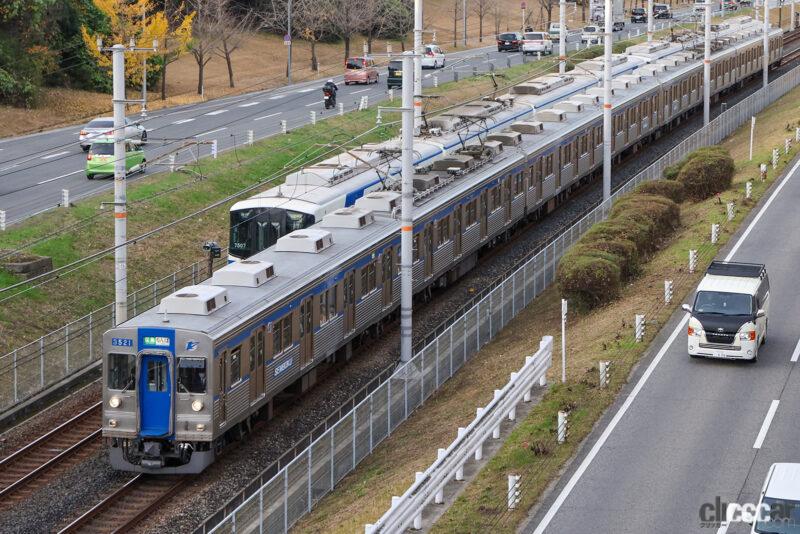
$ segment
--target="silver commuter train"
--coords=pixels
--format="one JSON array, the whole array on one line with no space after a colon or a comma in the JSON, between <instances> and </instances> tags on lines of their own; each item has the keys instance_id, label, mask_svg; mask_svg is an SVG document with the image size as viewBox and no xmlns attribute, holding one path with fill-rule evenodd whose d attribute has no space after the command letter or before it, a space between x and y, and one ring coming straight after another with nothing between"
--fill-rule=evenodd
<instances>
[{"instance_id":1,"label":"silver commuter train","mask_svg":"<svg viewBox=\"0 0 800 534\"><path fill-rule=\"evenodd\" d=\"M309 385L315 381L316 366L335 355L348 353L354 340L368 329L378 329L399 305L399 233L397 184L388 179L385 190L366 193L349 208L335 210L310 227L280 237L275 245L247 260L220 268L209 282L184 288L163 299L158 310L148 311L107 332L104 337L103 398L103 433L110 447L110 462L115 469L158 473L199 472L211 463L231 431L242 431L259 410L271 410L273 397L291 384ZM478 251L526 218L539 215L566 197L567 192L599 169L602 155L602 116L597 101L597 78L602 75L602 60L593 60L567 76L550 75L519 85L498 101L486 101L429 121L434 127L445 127L481 112L485 118L534 108L531 120L507 121L510 128L464 144L461 150L434 158L415 176L414 292L458 277L475 263ZM615 56L614 127L614 155L622 154L666 126L675 123L702 99L702 63L676 44L654 43L630 48L625 55ZM756 26L747 21L731 25L713 56L712 75L714 95L761 71L761 37ZM572 87L582 87L581 93L547 107L535 105ZM780 30L769 34L774 48L770 63L780 61L782 41ZM416 140L414 149L438 140L434 136Z\"/></svg>"}]
</instances>

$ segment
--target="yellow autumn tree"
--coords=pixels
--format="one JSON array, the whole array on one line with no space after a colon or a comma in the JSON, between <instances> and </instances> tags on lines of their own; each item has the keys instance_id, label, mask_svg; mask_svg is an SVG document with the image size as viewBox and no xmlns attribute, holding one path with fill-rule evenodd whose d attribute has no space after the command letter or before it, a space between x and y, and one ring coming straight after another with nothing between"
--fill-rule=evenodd
<instances>
[{"instance_id":1,"label":"yellow autumn tree","mask_svg":"<svg viewBox=\"0 0 800 534\"><path fill-rule=\"evenodd\" d=\"M146 48L152 46L154 40L158 40L158 50L153 53L139 52L134 61L126 58L125 67L127 85L136 86L141 84L143 72L142 54L159 58L163 77L165 73L166 65L179 57L187 48L192 36L192 21L195 13L184 14L183 6L179 5L168 14L156 9L152 0L92 0L96 7L108 17L110 31L105 34L93 34L85 27L81 28L84 44L100 66L111 71L111 54L98 50L97 39L102 38L104 47L120 44L129 45L132 41L138 47Z\"/></svg>"}]
</instances>

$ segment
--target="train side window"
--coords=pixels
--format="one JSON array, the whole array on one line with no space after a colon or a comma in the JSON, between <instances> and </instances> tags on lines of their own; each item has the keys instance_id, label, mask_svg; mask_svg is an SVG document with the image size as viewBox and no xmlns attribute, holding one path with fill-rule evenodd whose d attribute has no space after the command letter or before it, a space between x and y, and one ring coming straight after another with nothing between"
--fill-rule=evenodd
<instances>
[{"instance_id":1,"label":"train side window","mask_svg":"<svg viewBox=\"0 0 800 534\"><path fill-rule=\"evenodd\" d=\"M275 357L292 345L292 317L290 315L273 323L273 357Z\"/></svg>"},{"instance_id":2,"label":"train side window","mask_svg":"<svg viewBox=\"0 0 800 534\"><path fill-rule=\"evenodd\" d=\"M248 352L249 362L249 367L251 374L255 369L255 361L256 349L255 336L251 336L249 342L249 348Z\"/></svg>"},{"instance_id":3,"label":"train side window","mask_svg":"<svg viewBox=\"0 0 800 534\"><path fill-rule=\"evenodd\" d=\"M206 393L207 374L206 371L206 362L205 358L193 357L179 357L178 362L177 391L180 393L189 393L202 394Z\"/></svg>"},{"instance_id":4,"label":"train side window","mask_svg":"<svg viewBox=\"0 0 800 534\"><path fill-rule=\"evenodd\" d=\"M264 361L265 353L265 338L263 329L260 329L257 334L257 357L259 366L263 365Z\"/></svg>"},{"instance_id":5,"label":"train side window","mask_svg":"<svg viewBox=\"0 0 800 534\"><path fill-rule=\"evenodd\" d=\"M108 355L108 389L135 391L136 387L135 381L136 371L136 356L132 354L117 354L113 353Z\"/></svg>"},{"instance_id":6,"label":"train side window","mask_svg":"<svg viewBox=\"0 0 800 534\"><path fill-rule=\"evenodd\" d=\"M361 295L364 296L373 291L377 287L376 278L375 262L371 262L361 269Z\"/></svg>"},{"instance_id":7,"label":"train side window","mask_svg":"<svg viewBox=\"0 0 800 534\"><path fill-rule=\"evenodd\" d=\"M232 351L230 355L229 365L230 371L230 377L229 375L230 385L235 384L241 380L241 345Z\"/></svg>"},{"instance_id":8,"label":"train side window","mask_svg":"<svg viewBox=\"0 0 800 534\"><path fill-rule=\"evenodd\" d=\"M553 154L548 154L544 159L544 175L545 177L549 176L553 174Z\"/></svg>"},{"instance_id":9,"label":"train side window","mask_svg":"<svg viewBox=\"0 0 800 534\"><path fill-rule=\"evenodd\" d=\"M329 320L337 315L337 298L338 286L335 286L328 290L329 296Z\"/></svg>"},{"instance_id":10,"label":"train side window","mask_svg":"<svg viewBox=\"0 0 800 534\"><path fill-rule=\"evenodd\" d=\"M329 307L328 304L329 290L326 290L319 295L319 324L321 325L325 324L328 320L328 311Z\"/></svg>"},{"instance_id":11,"label":"train side window","mask_svg":"<svg viewBox=\"0 0 800 534\"><path fill-rule=\"evenodd\" d=\"M151 359L147 361L147 367L145 371L147 374L148 391L155 392L163 392L167 391L167 364L164 359L158 358L160 359Z\"/></svg>"}]
</instances>

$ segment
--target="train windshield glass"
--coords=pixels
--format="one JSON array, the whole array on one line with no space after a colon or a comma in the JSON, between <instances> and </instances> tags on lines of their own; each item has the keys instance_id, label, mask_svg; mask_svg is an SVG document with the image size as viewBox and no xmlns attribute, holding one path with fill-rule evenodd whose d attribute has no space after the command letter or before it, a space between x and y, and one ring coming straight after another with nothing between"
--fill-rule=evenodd
<instances>
[{"instance_id":1,"label":"train windshield glass","mask_svg":"<svg viewBox=\"0 0 800 534\"><path fill-rule=\"evenodd\" d=\"M135 362L135 355L131 354L109 354L108 359L108 389L135 391L135 375L136 371Z\"/></svg>"},{"instance_id":2,"label":"train windshield glass","mask_svg":"<svg viewBox=\"0 0 800 534\"><path fill-rule=\"evenodd\" d=\"M315 222L313 216L305 213L277 208L250 208L231 212L230 219L230 254L239 258L245 258L257 253L275 244L279 238L295 230L306 228L310 226Z\"/></svg>"},{"instance_id":3,"label":"train windshield glass","mask_svg":"<svg viewBox=\"0 0 800 534\"><path fill-rule=\"evenodd\" d=\"M206 392L206 384L207 380L206 369L206 362L204 358L195 358L182 357L178 359L177 387L178 393L195 393L202 394Z\"/></svg>"}]
</instances>

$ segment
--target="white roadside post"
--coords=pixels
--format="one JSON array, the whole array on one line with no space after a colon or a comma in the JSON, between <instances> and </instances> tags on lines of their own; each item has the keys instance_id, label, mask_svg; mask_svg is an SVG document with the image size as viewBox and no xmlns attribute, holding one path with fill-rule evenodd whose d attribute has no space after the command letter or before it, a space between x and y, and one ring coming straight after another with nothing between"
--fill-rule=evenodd
<instances>
[{"instance_id":1,"label":"white roadside post","mask_svg":"<svg viewBox=\"0 0 800 534\"><path fill-rule=\"evenodd\" d=\"M316 125L316 111L310 111L310 121L312 125Z\"/></svg>"},{"instance_id":2,"label":"white roadside post","mask_svg":"<svg viewBox=\"0 0 800 534\"><path fill-rule=\"evenodd\" d=\"M563 411L559 411L557 419L557 442L562 445L565 441L567 436L567 413Z\"/></svg>"},{"instance_id":3,"label":"white roadside post","mask_svg":"<svg viewBox=\"0 0 800 534\"><path fill-rule=\"evenodd\" d=\"M520 475L508 475L508 494L507 505L509 510L515 509L518 502L520 494L519 487Z\"/></svg>"},{"instance_id":4,"label":"white roadside post","mask_svg":"<svg viewBox=\"0 0 800 534\"><path fill-rule=\"evenodd\" d=\"M603 200L606 201L610 199L611 195L611 171L612 117L611 113L612 107L612 71L611 67L612 57L613 22L612 21L612 0L605 0L604 72L603 77L604 86L603 141Z\"/></svg>"},{"instance_id":5,"label":"white roadside post","mask_svg":"<svg viewBox=\"0 0 800 534\"><path fill-rule=\"evenodd\" d=\"M767 176L767 164L760 164L760 175L761 181L765 181Z\"/></svg>"},{"instance_id":6,"label":"white roadside post","mask_svg":"<svg viewBox=\"0 0 800 534\"><path fill-rule=\"evenodd\" d=\"M778 164L779 158L779 150L775 147L772 152L772 165L773 169L776 169Z\"/></svg>"},{"instance_id":7,"label":"white roadside post","mask_svg":"<svg viewBox=\"0 0 800 534\"><path fill-rule=\"evenodd\" d=\"M559 37L560 41L559 46L559 73L564 75L566 67L566 0L559 0Z\"/></svg>"},{"instance_id":8,"label":"white roadside post","mask_svg":"<svg viewBox=\"0 0 800 534\"><path fill-rule=\"evenodd\" d=\"M644 338L645 334L645 314L635 314L635 338L636 342L642 342Z\"/></svg>"},{"instance_id":9,"label":"white roadside post","mask_svg":"<svg viewBox=\"0 0 800 534\"><path fill-rule=\"evenodd\" d=\"M753 157L754 132L756 121L756 117L752 115L751 120L750 136L749 151L749 160L752 161Z\"/></svg>"},{"instance_id":10,"label":"white roadside post","mask_svg":"<svg viewBox=\"0 0 800 534\"><path fill-rule=\"evenodd\" d=\"M413 530L420 530L422 527L422 508L420 508L418 514L414 516L413 521ZM424 472L415 472L415 482L418 483L423 480L425 476Z\"/></svg>"},{"instance_id":11,"label":"white roadside post","mask_svg":"<svg viewBox=\"0 0 800 534\"><path fill-rule=\"evenodd\" d=\"M217 139L213 139L211 142L211 155L213 159L217 159L218 153L218 148Z\"/></svg>"},{"instance_id":12,"label":"white roadside post","mask_svg":"<svg viewBox=\"0 0 800 534\"><path fill-rule=\"evenodd\" d=\"M340 116L344 114L344 104L342 103L338 103L338 111Z\"/></svg>"},{"instance_id":13,"label":"white roadside post","mask_svg":"<svg viewBox=\"0 0 800 534\"><path fill-rule=\"evenodd\" d=\"M67 189L62 189L62 199L61 204L63 208L68 208L70 207L69 194L69 190Z\"/></svg>"},{"instance_id":14,"label":"white roadside post","mask_svg":"<svg viewBox=\"0 0 800 534\"><path fill-rule=\"evenodd\" d=\"M795 142L800 142L800 127L796 127L798 128L795 128Z\"/></svg>"},{"instance_id":15,"label":"white roadside post","mask_svg":"<svg viewBox=\"0 0 800 534\"><path fill-rule=\"evenodd\" d=\"M5 231L6 229L6 211L4 210L0 210L0 231Z\"/></svg>"},{"instance_id":16,"label":"white roadside post","mask_svg":"<svg viewBox=\"0 0 800 534\"><path fill-rule=\"evenodd\" d=\"M786 138L784 144L784 154L787 155L789 153L791 145L791 138Z\"/></svg>"},{"instance_id":17,"label":"white roadside post","mask_svg":"<svg viewBox=\"0 0 800 534\"><path fill-rule=\"evenodd\" d=\"M711 76L711 21L712 17L711 13L712 5L711 1L707 0L705 7L704 42L704 61L703 80L704 126L709 124L710 120Z\"/></svg>"},{"instance_id":18,"label":"white roadside post","mask_svg":"<svg viewBox=\"0 0 800 534\"><path fill-rule=\"evenodd\" d=\"M252 130L248 130L247 133L247 144L248 146L252 146L254 142L254 131Z\"/></svg>"},{"instance_id":19,"label":"white roadside post","mask_svg":"<svg viewBox=\"0 0 800 534\"><path fill-rule=\"evenodd\" d=\"M746 183L745 196L746 199L751 199L752 195L752 181L747 181Z\"/></svg>"},{"instance_id":20,"label":"white roadside post","mask_svg":"<svg viewBox=\"0 0 800 534\"><path fill-rule=\"evenodd\" d=\"M444 485L437 490L434 499L434 504L444 504ZM437 452L437 460L440 461L446 456L447 451L443 448L439 448Z\"/></svg>"},{"instance_id":21,"label":"white roadside post","mask_svg":"<svg viewBox=\"0 0 800 534\"><path fill-rule=\"evenodd\" d=\"M733 220L735 216L735 203L733 202L728 202L727 205L727 219L729 222Z\"/></svg>"},{"instance_id":22,"label":"white roadside post","mask_svg":"<svg viewBox=\"0 0 800 534\"><path fill-rule=\"evenodd\" d=\"M689 273L693 273L696 271L697 263L697 250L693 249L689 251Z\"/></svg>"},{"instance_id":23,"label":"white roadside post","mask_svg":"<svg viewBox=\"0 0 800 534\"><path fill-rule=\"evenodd\" d=\"M483 444L481 441L477 446L474 452L474 460L478 461L482 460L483 456ZM479 406L476 411L476 418L479 419L484 415L485 409Z\"/></svg>"},{"instance_id":24,"label":"white roadside post","mask_svg":"<svg viewBox=\"0 0 800 534\"><path fill-rule=\"evenodd\" d=\"M673 280L665 280L664 285L664 300L666 305L671 304L673 295Z\"/></svg>"},{"instance_id":25,"label":"white roadside post","mask_svg":"<svg viewBox=\"0 0 800 534\"><path fill-rule=\"evenodd\" d=\"M176 156L174 153L169 155L168 159L169 167L169 172L175 172L175 162Z\"/></svg>"},{"instance_id":26,"label":"white roadside post","mask_svg":"<svg viewBox=\"0 0 800 534\"><path fill-rule=\"evenodd\" d=\"M413 137L415 126L416 101L414 97L414 88L416 84L416 64L420 59L416 54L413 60L407 56L403 56L402 105L402 112L401 213L401 298L400 314L401 361L406 362L411 360L412 354L412 270L413 210L413 178L414 174L413 159ZM421 0L415 0L415 9L419 10ZM415 31L415 41L420 37L420 33ZM418 21L420 29L422 21Z\"/></svg>"},{"instance_id":27,"label":"white roadside post","mask_svg":"<svg viewBox=\"0 0 800 534\"><path fill-rule=\"evenodd\" d=\"M603 388L607 387L608 383L609 373L609 368L610 362L606 361L599 361L599 387Z\"/></svg>"},{"instance_id":28,"label":"white roadside post","mask_svg":"<svg viewBox=\"0 0 800 534\"><path fill-rule=\"evenodd\" d=\"M566 326L568 305L566 299L561 299L561 341L562 363L562 368L561 379L562 383L566 383Z\"/></svg>"},{"instance_id":29,"label":"white roadside post","mask_svg":"<svg viewBox=\"0 0 800 534\"><path fill-rule=\"evenodd\" d=\"M287 132L287 122L286 120L282 120L280 121L281 127L281 132L284 134L288 133Z\"/></svg>"},{"instance_id":30,"label":"white roadside post","mask_svg":"<svg viewBox=\"0 0 800 534\"><path fill-rule=\"evenodd\" d=\"M716 244L718 243L719 235L719 228L720 228L718 223L713 223L711 226L711 242L712 244Z\"/></svg>"}]
</instances>

